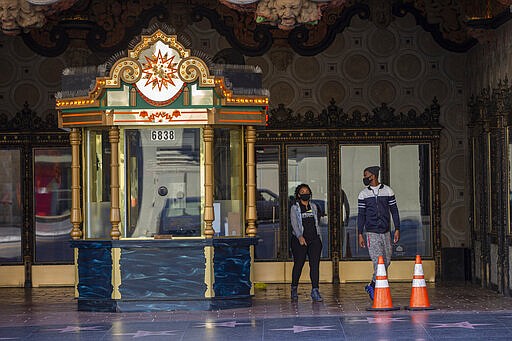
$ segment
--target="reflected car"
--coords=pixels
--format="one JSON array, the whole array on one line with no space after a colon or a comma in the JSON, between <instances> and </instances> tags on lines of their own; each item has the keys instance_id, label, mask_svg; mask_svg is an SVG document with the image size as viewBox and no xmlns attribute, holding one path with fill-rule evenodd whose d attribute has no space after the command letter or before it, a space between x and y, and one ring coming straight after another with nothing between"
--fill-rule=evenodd
<instances>
[{"instance_id":1,"label":"reflected car","mask_svg":"<svg viewBox=\"0 0 512 341\"><path fill-rule=\"evenodd\" d=\"M266 222L271 221L279 221L279 196L271 190L267 189L257 189L256 196L256 206L258 221L262 221ZM311 201L316 204L319 212L319 217L322 217L326 215L326 205L324 200L316 199L312 199ZM294 201L294 197L289 197L289 206L291 206Z\"/></svg>"},{"instance_id":2,"label":"reflected car","mask_svg":"<svg viewBox=\"0 0 512 341\"><path fill-rule=\"evenodd\" d=\"M170 234L174 236L201 236L201 202L200 197L186 197L184 208L178 199L171 198L167 198L164 207L161 212L160 219L159 234Z\"/></svg>"}]
</instances>

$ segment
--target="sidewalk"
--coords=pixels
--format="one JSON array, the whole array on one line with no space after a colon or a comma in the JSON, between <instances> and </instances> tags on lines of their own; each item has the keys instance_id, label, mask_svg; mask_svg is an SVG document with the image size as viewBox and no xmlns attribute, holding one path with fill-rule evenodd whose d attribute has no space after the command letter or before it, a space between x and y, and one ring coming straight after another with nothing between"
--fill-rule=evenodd
<instances>
[{"instance_id":1,"label":"sidewalk","mask_svg":"<svg viewBox=\"0 0 512 341\"><path fill-rule=\"evenodd\" d=\"M270 284L264 289L257 289L252 307L217 311L195 311L116 313L77 312L72 288L36 288L27 290L18 288L0 288L0 339L37 340L120 340L129 339L174 340L295 340L299 339L332 340L390 340L401 339L444 340L448 338L481 339L512 339L512 299L465 283L428 285L429 299L436 310L423 312L411 312L404 310L393 312L367 312L370 302L361 283L336 285L324 284L320 287L325 302L312 304L309 294L309 285L305 284L299 286L299 302L293 304L289 299L289 284ZM390 283L394 306L409 305L410 283Z\"/></svg>"}]
</instances>

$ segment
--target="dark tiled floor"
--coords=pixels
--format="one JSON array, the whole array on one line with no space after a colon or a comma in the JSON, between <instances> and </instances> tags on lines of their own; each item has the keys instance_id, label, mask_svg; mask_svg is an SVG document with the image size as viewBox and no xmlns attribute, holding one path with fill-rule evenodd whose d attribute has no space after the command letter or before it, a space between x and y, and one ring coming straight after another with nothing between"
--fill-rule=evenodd
<instances>
[{"instance_id":1,"label":"dark tiled floor","mask_svg":"<svg viewBox=\"0 0 512 341\"><path fill-rule=\"evenodd\" d=\"M391 312L370 312L365 309L371 305L363 289L363 284L321 285L321 291L325 299L323 303L311 303L308 285L301 285L299 303L289 302L289 285L275 284L256 290L252 307L217 311L187 311L132 313L97 313L77 311L72 288L37 288L29 290L14 288L0 288L0 340L125 340L129 339L162 340L319 340L435 340L458 339L473 340L512 339L512 298L504 297L494 292L463 283L428 286L429 299L437 310L412 312L402 310ZM390 283L394 305L403 307L409 303L410 283Z\"/></svg>"}]
</instances>

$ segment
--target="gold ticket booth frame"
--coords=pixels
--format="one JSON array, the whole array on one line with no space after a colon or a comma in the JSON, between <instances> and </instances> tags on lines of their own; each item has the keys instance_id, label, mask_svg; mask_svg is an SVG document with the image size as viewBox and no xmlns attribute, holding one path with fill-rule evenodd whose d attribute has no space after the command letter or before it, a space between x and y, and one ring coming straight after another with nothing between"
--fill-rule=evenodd
<instances>
[{"instance_id":1,"label":"gold ticket booth frame","mask_svg":"<svg viewBox=\"0 0 512 341\"><path fill-rule=\"evenodd\" d=\"M59 115L59 127L69 130L72 153L72 174L71 245L75 251L76 278L75 283L79 310L98 311L144 311L190 309L220 309L251 305L254 246L256 242L255 128L266 124L268 91L261 88L261 70L251 66L213 65L201 54L190 50L171 29L158 28L138 36L125 54L118 54L103 66L64 70L62 91L58 96L56 104Z\"/></svg>"}]
</instances>

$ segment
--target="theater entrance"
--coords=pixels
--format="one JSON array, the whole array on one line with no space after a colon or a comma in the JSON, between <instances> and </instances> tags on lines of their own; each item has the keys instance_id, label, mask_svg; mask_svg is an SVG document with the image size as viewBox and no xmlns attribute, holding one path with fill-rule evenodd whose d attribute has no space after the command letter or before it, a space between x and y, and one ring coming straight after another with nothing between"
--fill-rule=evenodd
<instances>
[{"instance_id":1,"label":"theater entrance","mask_svg":"<svg viewBox=\"0 0 512 341\"><path fill-rule=\"evenodd\" d=\"M328 107L332 115L317 120L294 118L292 112L272 112L268 128L258 131L256 152L257 170L257 202L259 244L255 247L255 282L290 282L293 263L290 248L290 235L289 207L295 202L293 196L297 184L306 183L312 188L312 199L319 207L321 234L323 245L320 274L322 282L332 283L370 280L373 268L366 249L360 248L357 242L357 200L359 192L364 188L362 181L364 167L375 165L381 166L380 182L388 185L394 190L400 212L401 224L401 239L393 248L393 265L389 269L389 280L411 280L414 258L418 253L422 257L427 280L434 281L439 272L437 255L440 250L439 225L440 218L438 188L439 184L438 153L440 127L435 120L426 120L421 127L421 118L430 113L416 114L415 119L400 122L392 118L387 122L379 119L382 110L390 111L386 106L374 110L374 121L357 119L358 115L332 120L344 110L335 106ZM309 282L309 271L306 264L301 280ZM285 129L286 122L292 122L295 129Z\"/></svg>"}]
</instances>

